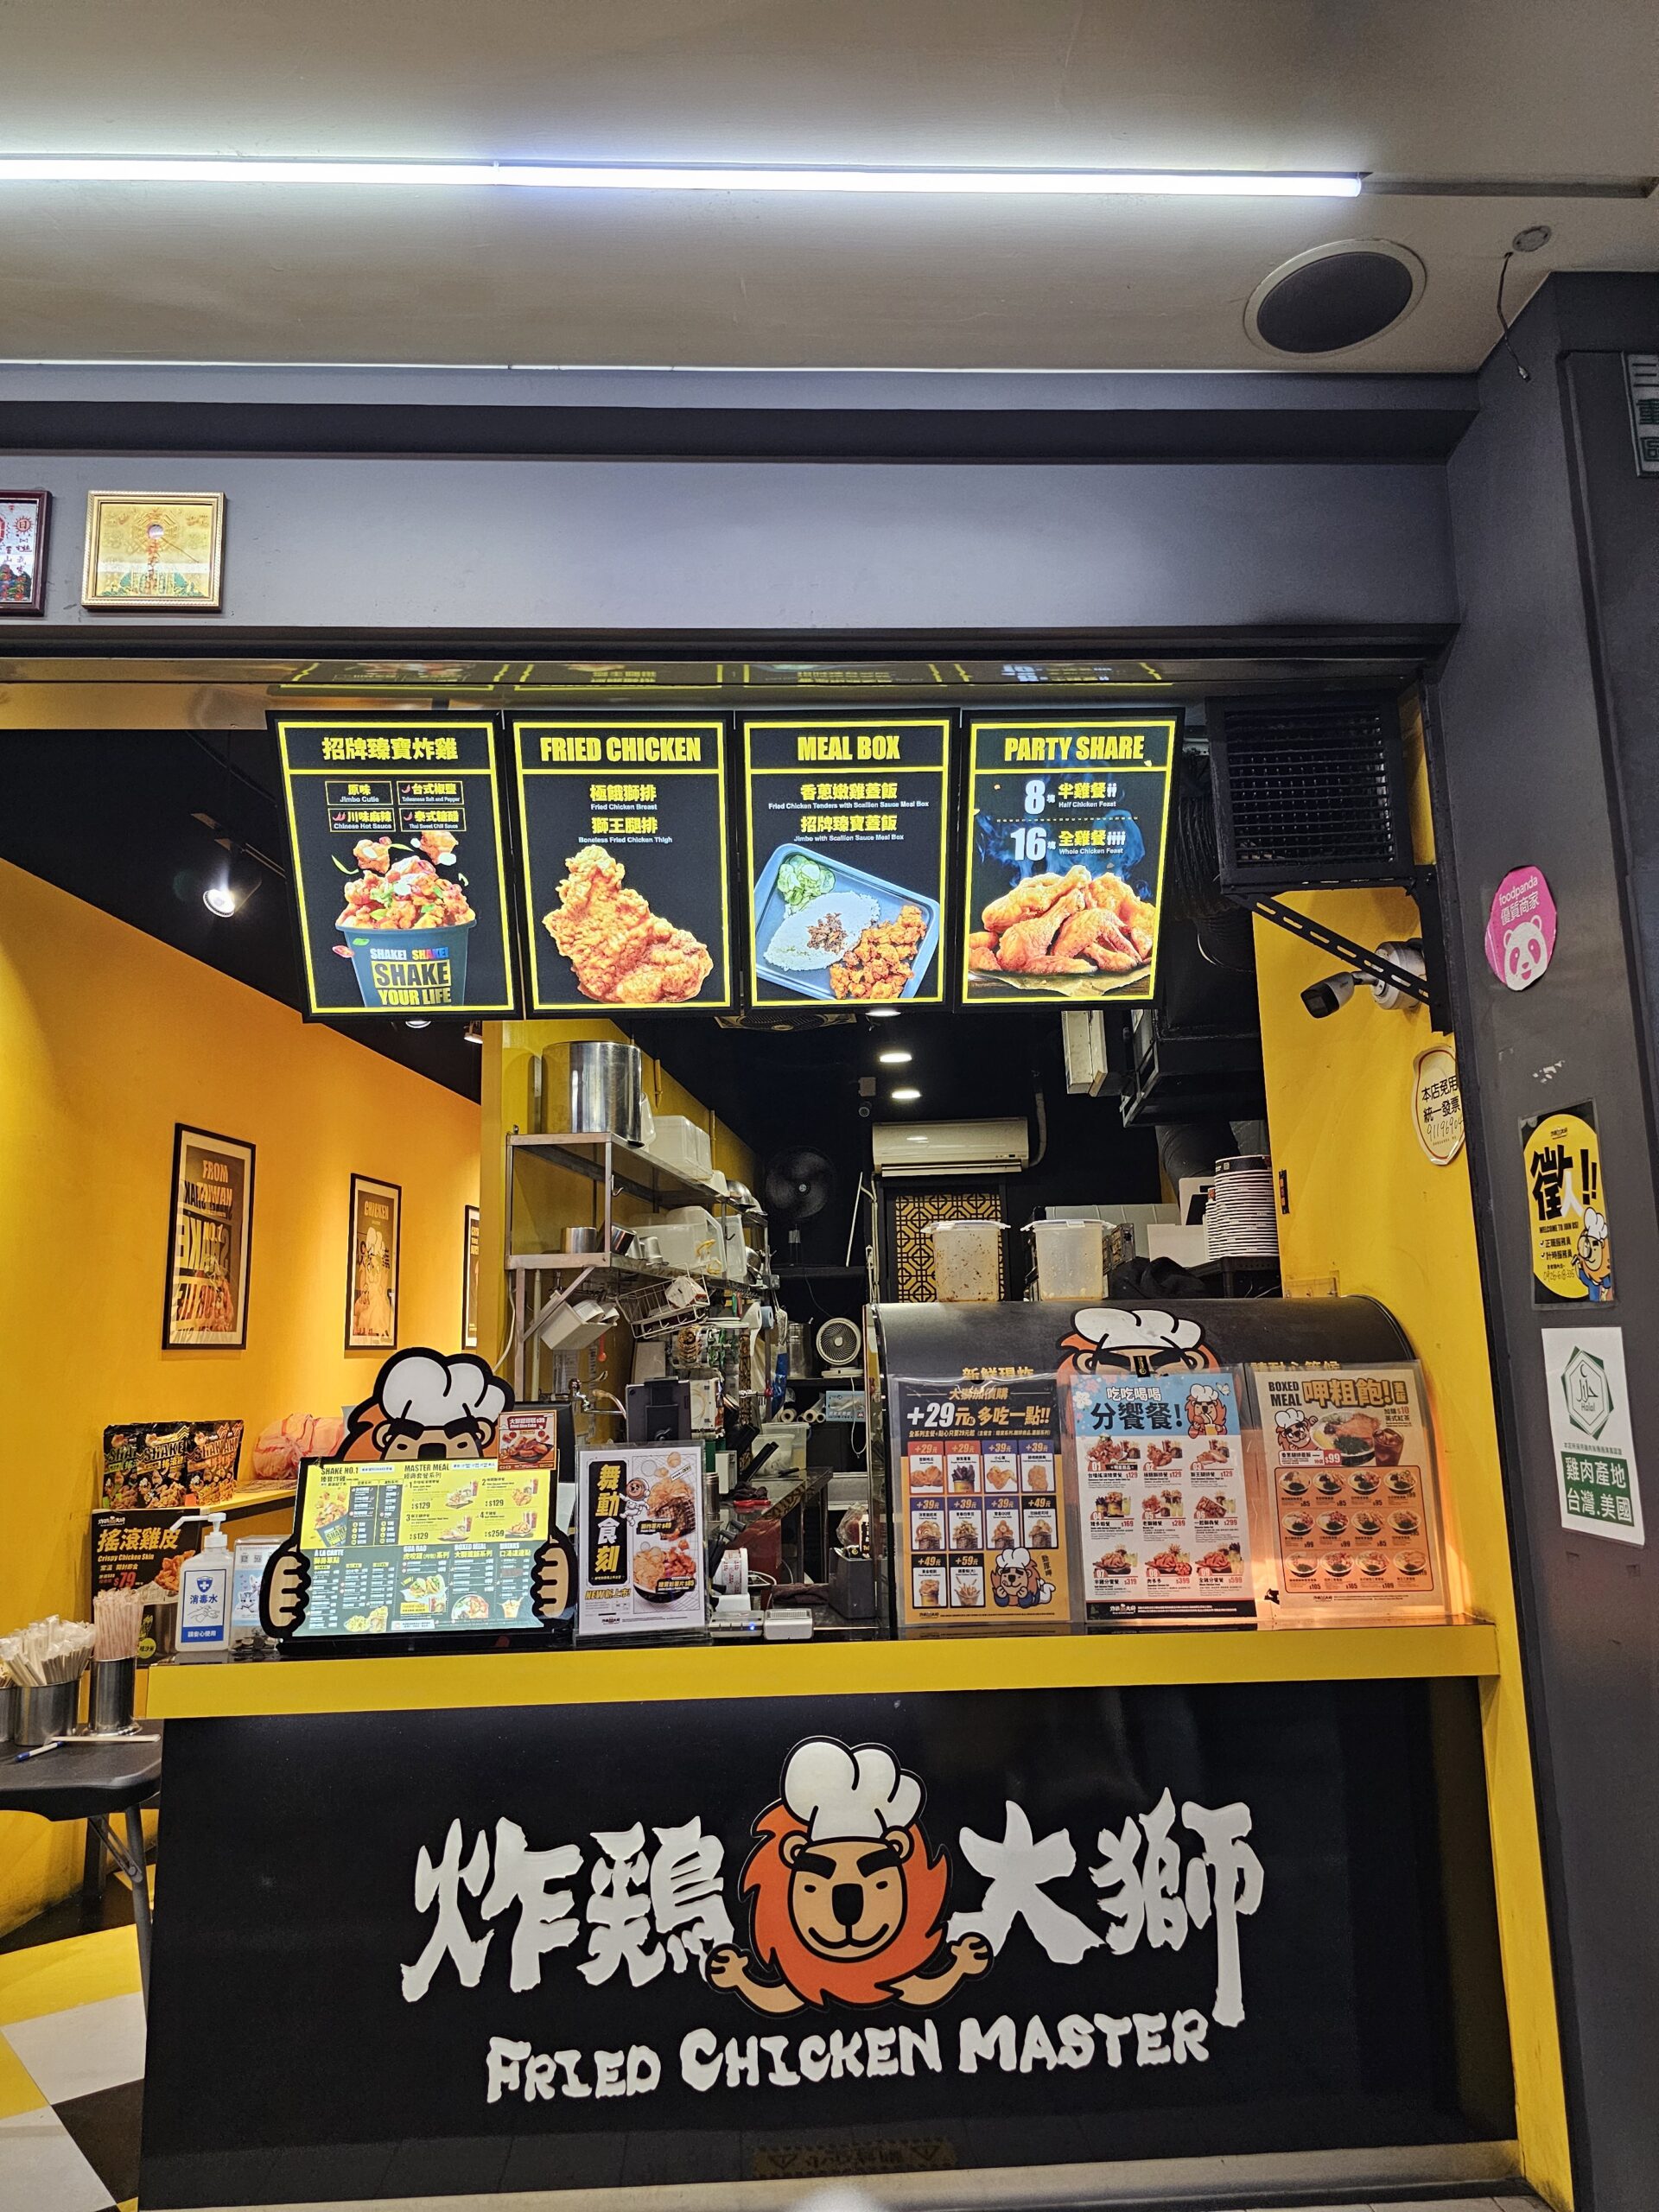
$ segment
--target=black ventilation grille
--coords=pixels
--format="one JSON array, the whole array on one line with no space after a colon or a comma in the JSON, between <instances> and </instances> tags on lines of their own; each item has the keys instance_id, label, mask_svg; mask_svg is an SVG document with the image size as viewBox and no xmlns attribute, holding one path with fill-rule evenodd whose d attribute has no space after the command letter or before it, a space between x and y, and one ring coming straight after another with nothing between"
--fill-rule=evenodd
<instances>
[{"instance_id":1,"label":"black ventilation grille","mask_svg":"<svg viewBox=\"0 0 1659 2212\"><path fill-rule=\"evenodd\" d=\"M1226 890L1262 892L1404 882L1412 876L1413 864L1399 710L1394 696L1384 694L1213 700L1207 706L1220 879Z\"/></svg>"}]
</instances>

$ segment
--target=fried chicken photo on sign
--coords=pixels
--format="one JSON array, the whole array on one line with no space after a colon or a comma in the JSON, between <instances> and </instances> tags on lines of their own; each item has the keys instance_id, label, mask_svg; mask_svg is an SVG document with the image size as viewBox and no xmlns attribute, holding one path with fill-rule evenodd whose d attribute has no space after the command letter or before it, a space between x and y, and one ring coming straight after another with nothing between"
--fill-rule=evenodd
<instances>
[{"instance_id":1,"label":"fried chicken photo on sign","mask_svg":"<svg viewBox=\"0 0 1659 2212\"><path fill-rule=\"evenodd\" d=\"M1154 942L1156 909L1110 873L1094 879L1085 867L1075 866L1063 875L1046 874L1027 878L982 909L982 928L968 938L968 966L970 973L1058 976L1128 974L1150 962Z\"/></svg>"},{"instance_id":2,"label":"fried chicken photo on sign","mask_svg":"<svg viewBox=\"0 0 1659 2212\"><path fill-rule=\"evenodd\" d=\"M626 866L603 848L588 845L566 861L569 872L558 884L559 906L542 918L558 950L571 963L580 992L595 1001L640 1006L686 1001L695 996L711 971L714 961L707 947L690 932L655 915L641 893L625 887Z\"/></svg>"},{"instance_id":3,"label":"fried chicken photo on sign","mask_svg":"<svg viewBox=\"0 0 1659 2212\"><path fill-rule=\"evenodd\" d=\"M837 1000L880 1001L899 999L912 977L915 956L927 931L927 918L919 906L906 903L893 922L872 924L864 930L842 962L831 966L830 988Z\"/></svg>"}]
</instances>

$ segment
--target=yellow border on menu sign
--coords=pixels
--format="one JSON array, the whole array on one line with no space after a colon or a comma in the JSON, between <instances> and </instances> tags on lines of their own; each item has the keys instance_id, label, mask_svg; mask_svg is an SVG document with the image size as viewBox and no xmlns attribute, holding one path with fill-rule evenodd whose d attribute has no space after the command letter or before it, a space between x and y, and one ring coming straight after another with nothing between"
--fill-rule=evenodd
<instances>
[{"instance_id":1,"label":"yellow border on menu sign","mask_svg":"<svg viewBox=\"0 0 1659 2212\"><path fill-rule=\"evenodd\" d=\"M620 714L594 717L512 716L512 724L514 779L519 802L521 868L524 889L526 934L530 959L529 1005L531 1014L626 1012L632 1014L725 1011L734 1004L728 849L729 835L725 777L725 723L721 718ZM632 728L713 733L717 747L714 766L650 767L653 779L669 776L713 777L718 803L720 889L725 991L721 998L696 997L679 1005L640 1007L580 997L564 1001L542 998L540 989L540 928L531 873L524 781L531 776L567 777L574 772L569 766L525 768L521 742L523 733L537 730L620 732Z\"/></svg>"},{"instance_id":2,"label":"yellow border on menu sign","mask_svg":"<svg viewBox=\"0 0 1659 2212\"><path fill-rule=\"evenodd\" d=\"M937 729L941 738L941 759L938 769L887 764L906 776L934 775L938 778L938 886L939 938L935 959L938 985L932 995L917 995L889 1003L910 1006L938 1006L944 1001L947 948L948 813L950 717L947 715L884 715L861 711L836 715L793 715L780 713L746 716L743 721L743 753L747 874L746 889L747 929L753 1006L798 1007L816 1002L801 994L764 997L759 978L759 956L753 897L753 785L759 776L800 775L800 767L756 769L751 761L750 733L758 730L826 728L855 730L863 724L879 724L884 729ZM829 1001L855 1009L868 1001Z\"/></svg>"},{"instance_id":3,"label":"yellow border on menu sign","mask_svg":"<svg viewBox=\"0 0 1659 2212\"><path fill-rule=\"evenodd\" d=\"M441 726L446 734L482 730L488 741L491 760L488 767L468 768L448 762L425 764L428 772L488 779L494 841L501 954L508 995L499 1002L471 999L448 1011L457 1017L512 1014L516 1010L507 890L508 880L494 746L498 728L494 718L448 715L362 717L326 715L279 718L276 724L302 945L310 1014L324 1019L389 1018L385 1008L320 1004L306 907L302 856L292 791L296 780L315 777L338 778L341 771L363 772L369 764L331 764L315 768L293 768L289 760L288 731L384 731L407 737ZM419 772L422 764L410 763L410 770ZM442 1009L435 1018L448 1018Z\"/></svg>"},{"instance_id":4,"label":"yellow border on menu sign","mask_svg":"<svg viewBox=\"0 0 1659 2212\"><path fill-rule=\"evenodd\" d=\"M1052 713L1044 715L1001 715L969 719L967 817L963 854L963 918L961 957L962 1004L965 1011L1036 1005L1084 1007L1146 1003L1154 999L1162 938L1164 872L1177 765L1179 717L1158 715L1071 715ZM977 782L1018 772L1014 764L982 771L976 760L979 732L1000 730L1030 732L1073 730L1102 733L1137 730L1161 730L1167 734L1168 754L1161 766L1111 764L1112 775L1147 774L1162 777L1165 788L1153 904L1158 915L1152 955L1144 984L1137 989L1074 994L1058 988L1011 991L995 997L974 995L969 963L969 939L976 927L973 904L974 838ZM1032 771L1045 777L1071 772L1045 766Z\"/></svg>"}]
</instances>

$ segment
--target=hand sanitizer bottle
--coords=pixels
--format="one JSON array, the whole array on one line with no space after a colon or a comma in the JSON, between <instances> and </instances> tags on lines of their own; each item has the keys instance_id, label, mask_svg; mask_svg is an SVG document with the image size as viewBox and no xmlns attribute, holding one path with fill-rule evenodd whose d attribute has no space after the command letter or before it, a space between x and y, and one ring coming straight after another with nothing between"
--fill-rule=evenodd
<instances>
[{"instance_id":1,"label":"hand sanitizer bottle","mask_svg":"<svg viewBox=\"0 0 1659 2212\"><path fill-rule=\"evenodd\" d=\"M231 1585L232 1554L223 1530L224 1513L212 1512L182 1518L200 1518L210 1524L200 1551L186 1560L181 1575L176 1640L176 1658L182 1662L225 1660L229 1656L231 1639Z\"/></svg>"}]
</instances>

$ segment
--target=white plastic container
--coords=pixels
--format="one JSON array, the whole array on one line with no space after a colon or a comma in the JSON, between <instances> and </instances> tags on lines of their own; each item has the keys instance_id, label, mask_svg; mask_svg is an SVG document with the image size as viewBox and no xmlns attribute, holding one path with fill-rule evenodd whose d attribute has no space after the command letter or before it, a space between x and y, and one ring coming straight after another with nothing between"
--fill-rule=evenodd
<instances>
[{"instance_id":1,"label":"white plastic container","mask_svg":"<svg viewBox=\"0 0 1659 2212\"><path fill-rule=\"evenodd\" d=\"M725 1240L720 1223L706 1208L688 1206L674 1210L652 1224L664 1264L688 1272L720 1274L725 1269Z\"/></svg>"},{"instance_id":2,"label":"white plastic container","mask_svg":"<svg viewBox=\"0 0 1659 2212\"><path fill-rule=\"evenodd\" d=\"M1007 1224L994 1221L968 1219L934 1222L926 1231L932 1243L936 1296L942 1302L996 1302L1000 1295L1001 1239Z\"/></svg>"},{"instance_id":3,"label":"white plastic container","mask_svg":"<svg viewBox=\"0 0 1659 2212\"><path fill-rule=\"evenodd\" d=\"M666 1169L690 1181L707 1180L712 1164L709 1133L685 1116L656 1115L650 1155Z\"/></svg>"},{"instance_id":4,"label":"white plastic container","mask_svg":"<svg viewBox=\"0 0 1659 2212\"><path fill-rule=\"evenodd\" d=\"M1034 1246L1038 1297L1042 1300L1098 1299L1104 1294L1103 1225L1097 1220L1040 1220L1028 1225Z\"/></svg>"},{"instance_id":5,"label":"white plastic container","mask_svg":"<svg viewBox=\"0 0 1659 2212\"><path fill-rule=\"evenodd\" d=\"M209 1512L198 1516L210 1523L200 1553L186 1560L180 1576L175 1658L181 1662L218 1661L227 1657L231 1644L232 1554L223 1530L224 1514Z\"/></svg>"}]
</instances>

